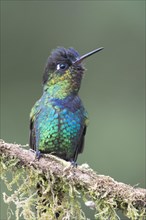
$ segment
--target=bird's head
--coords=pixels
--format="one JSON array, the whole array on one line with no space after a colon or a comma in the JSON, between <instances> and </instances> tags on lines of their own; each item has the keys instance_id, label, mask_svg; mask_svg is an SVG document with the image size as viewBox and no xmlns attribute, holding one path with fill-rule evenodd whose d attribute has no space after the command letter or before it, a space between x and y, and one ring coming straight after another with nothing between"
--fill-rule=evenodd
<instances>
[{"instance_id":1,"label":"bird's head","mask_svg":"<svg viewBox=\"0 0 146 220\"><path fill-rule=\"evenodd\" d=\"M85 69L82 62L85 58L103 49L104 48L99 48L86 54L82 56L80 56L78 52L72 48L70 48L66 49L60 47L55 50L53 50L47 61L43 77L43 84L46 89L56 85L60 88L67 88L73 92L77 93L80 87L82 77L85 70Z\"/></svg>"}]
</instances>

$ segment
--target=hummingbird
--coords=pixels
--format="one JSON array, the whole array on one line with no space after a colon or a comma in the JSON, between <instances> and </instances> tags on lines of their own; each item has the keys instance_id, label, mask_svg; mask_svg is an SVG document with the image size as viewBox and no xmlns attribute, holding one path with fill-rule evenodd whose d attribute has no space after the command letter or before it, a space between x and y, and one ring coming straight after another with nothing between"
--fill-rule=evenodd
<instances>
[{"instance_id":1,"label":"hummingbird","mask_svg":"<svg viewBox=\"0 0 146 220\"><path fill-rule=\"evenodd\" d=\"M82 56L73 48L66 49L62 47L58 47L57 49L53 50L51 54L48 58L44 71L43 78L43 93L40 99L36 102L31 111L30 116L30 148L36 151L36 155L39 155L43 153L49 153L59 157L67 161L76 162L79 153L83 153L86 130L88 123L88 114L78 94L81 84L85 69L82 62L88 57L102 50L103 47L98 48Z\"/></svg>"}]
</instances>

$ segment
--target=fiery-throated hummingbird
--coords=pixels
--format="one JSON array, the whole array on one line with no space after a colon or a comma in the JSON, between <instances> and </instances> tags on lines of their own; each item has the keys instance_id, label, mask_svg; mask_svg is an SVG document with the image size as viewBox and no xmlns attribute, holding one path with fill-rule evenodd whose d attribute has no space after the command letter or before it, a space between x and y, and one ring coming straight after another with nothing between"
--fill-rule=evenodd
<instances>
[{"instance_id":1,"label":"fiery-throated hummingbird","mask_svg":"<svg viewBox=\"0 0 146 220\"><path fill-rule=\"evenodd\" d=\"M86 135L86 129L88 122L88 115L86 111L78 94L80 87L82 78L85 70L83 66L82 61L86 58L100 51L104 48L102 47L94 50L82 56L80 56L78 52L72 48L65 49L59 47L51 53L49 57L44 71L43 80L43 94L41 98L37 101L31 111L30 118L30 147L38 153L50 153L59 157L67 161L76 162L79 153L83 152L85 133Z\"/></svg>"}]
</instances>

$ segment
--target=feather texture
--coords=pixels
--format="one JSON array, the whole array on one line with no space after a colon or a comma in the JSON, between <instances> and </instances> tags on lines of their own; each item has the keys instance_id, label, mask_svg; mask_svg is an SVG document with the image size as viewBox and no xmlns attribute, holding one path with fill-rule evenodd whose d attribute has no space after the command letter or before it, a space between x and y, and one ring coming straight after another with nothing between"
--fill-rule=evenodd
<instances>
[{"instance_id":1,"label":"feather texture","mask_svg":"<svg viewBox=\"0 0 146 220\"><path fill-rule=\"evenodd\" d=\"M57 50L53 51L47 62L43 78L43 82L44 88L42 97L35 104L31 111L30 118L30 147L35 150L44 153L50 153L55 155L68 161L76 161L78 154L83 151L85 133L86 133L87 122L88 117L80 98L79 99L78 93L84 71L82 64L73 65L74 61L79 58L79 53L72 48L67 49L63 48L58 48Z\"/></svg>"}]
</instances>

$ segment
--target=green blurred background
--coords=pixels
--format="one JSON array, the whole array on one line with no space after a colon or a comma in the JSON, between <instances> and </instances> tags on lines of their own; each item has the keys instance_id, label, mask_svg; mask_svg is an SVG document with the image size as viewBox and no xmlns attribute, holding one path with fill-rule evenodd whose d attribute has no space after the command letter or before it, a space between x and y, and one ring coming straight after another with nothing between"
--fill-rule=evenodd
<instances>
[{"instance_id":1,"label":"green blurred background","mask_svg":"<svg viewBox=\"0 0 146 220\"><path fill-rule=\"evenodd\" d=\"M34 103L42 95L42 88L41 83L44 66L51 50L57 46L74 47L81 55L93 49L103 46L104 50L86 60L87 73L83 80L80 95L89 114L90 118L90 123L87 131L85 149L83 154L78 157L78 163L81 164L87 162L97 173L110 176L119 181L134 185L139 184L140 187L145 187L145 127L144 123L145 115L145 92L145 83L144 79L145 69L145 1L1 1L1 112L1 138L8 142L14 142L24 144L28 143L29 125L29 112ZM1 220L6 220L6 207L1 200ZM1 192L5 190L4 185L1 185ZM93 218L90 212L88 217Z\"/></svg>"}]
</instances>

